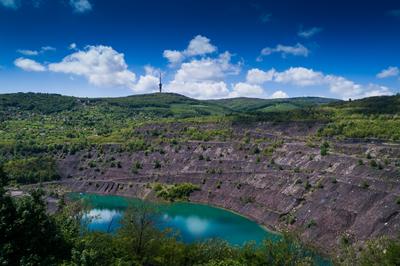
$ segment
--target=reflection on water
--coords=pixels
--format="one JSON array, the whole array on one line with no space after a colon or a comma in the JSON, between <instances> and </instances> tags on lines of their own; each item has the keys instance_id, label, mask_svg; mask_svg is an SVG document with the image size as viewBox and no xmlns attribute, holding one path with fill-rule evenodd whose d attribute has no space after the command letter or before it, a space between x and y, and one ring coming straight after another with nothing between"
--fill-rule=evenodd
<instances>
[{"instance_id":1,"label":"reflection on water","mask_svg":"<svg viewBox=\"0 0 400 266\"><path fill-rule=\"evenodd\" d=\"M197 235L201 235L205 233L206 232L209 225L209 222L203 219L202 219L195 216L191 217L188 217L186 220L186 224L188 231L189 231L193 234Z\"/></svg>"},{"instance_id":2,"label":"reflection on water","mask_svg":"<svg viewBox=\"0 0 400 266\"><path fill-rule=\"evenodd\" d=\"M270 239L274 241L280 238L280 236L271 232L265 230L256 223L237 214L222 209L216 208L206 205L180 202L180 203L164 204L160 203L156 206L158 211L154 221L155 226L161 230L167 229L172 229L179 234L180 239L187 243L214 238L219 238L224 240L233 245L242 245L247 242L252 241L257 243L261 243L263 239ZM69 198L76 199L83 199L90 205L90 210L84 217L84 222L88 229L95 231L114 232L120 227L120 223L125 209L131 204L136 204L142 201L135 199L128 199L123 197L113 196L104 196L93 194L83 194L71 193ZM316 265L333 265L328 261L316 256Z\"/></svg>"},{"instance_id":3,"label":"reflection on water","mask_svg":"<svg viewBox=\"0 0 400 266\"><path fill-rule=\"evenodd\" d=\"M84 219L89 219L91 224L97 224L106 223L104 224L110 223L113 219L118 218L122 216L122 214L120 211L103 209L93 209L84 215Z\"/></svg>"},{"instance_id":4,"label":"reflection on water","mask_svg":"<svg viewBox=\"0 0 400 266\"><path fill-rule=\"evenodd\" d=\"M161 230L170 229L178 233L180 239L186 243L213 238L220 238L225 240L232 244L241 245L249 241L254 241L259 243L265 238L276 239L280 236L266 231L256 223L226 210L215 208L205 205L180 202L181 203L163 204L157 204L158 214L155 218L154 222L155 226ZM90 211L85 215L84 223L87 224L89 230L112 232L119 229L124 210L128 207L128 199L122 197L112 196L103 196L91 194L76 194L72 193L71 197L82 198L86 200L91 207ZM140 202L137 199L130 202Z\"/></svg>"}]
</instances>

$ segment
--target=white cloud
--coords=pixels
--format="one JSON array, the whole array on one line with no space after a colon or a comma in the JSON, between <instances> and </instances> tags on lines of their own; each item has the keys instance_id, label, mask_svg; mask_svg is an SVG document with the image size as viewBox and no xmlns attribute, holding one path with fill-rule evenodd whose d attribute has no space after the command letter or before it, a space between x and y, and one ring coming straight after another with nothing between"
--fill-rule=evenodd
<instances>
[{"instance_id":1,"label":"white cloud","mask_svg":"<svg viewBox=\"0 0 400 266\"><path fill-rule=\"evenodd\" d=\"M310 38L315 35L321 32L322 30L322 28L317 27L313 27L309 29L302 29L298 32L298 36L302 37L307 39Z\"/></svg>"},{"instance_id":2,"label":"white cloud","mask_svg":"<svg viewBox=\"0 0 400 266\"><path fill-rule=\"evenodd\" d=\"M194 39L191 40L188 47L185 52L186 55L189 56L203 55L215 52L217 49L215 46L210 43L210 39L206 37L200 35L196 35Z\"/></svg>"},{"instance_id":3,"label":"white cloud","mask_svg":"<svg viewBox=\"0 0 400 266\"><path fill-rule=\"evenodd\" d=\"M275 73L275 69L272 69L268 71L263 71L259 69L255 68L252 68L254 69L250 69L247 73L246 80L247 83L254 84L262 84L273 79Z\"/></svg>"},{"instance_id":4,"label":"white cloud","mask_svg":"<svg viewBox=\"0 0 400 266\"><path fill-rule=\"evenodd\" d=\"M209 39L200 35L196 35L189 43L187 48L183 51L173 50L165 50L163 56L169 60L171 66L177 67L174 75L171 81L165 85L165 91L180 93L192 97L204 99L213 98L219 98L228 97L230 92L224 79L229 75L237 75L241 69L240 64L235 64L231 62L232 56L229 52L222 53L215 57L211 57L211 53L217 52L217 47L211 44ZM200 59L195 56L202 56Z\"/></svg>"},{"instance_id":5,"label":"white cloud","mask_svg":"<svg viewBox=\"0 0 400 266\"><path fill-rule=\"evenodd\" d=\"M369 84L367 90L363 92L361 98L365 97L380 96L389 95L393 95L394 93L388 88L384 86L380 86L375 84Z\"/></svg>"},{"instance_id":6,"label":"white cloud","mask_svg":"<svg viewBox=\"0 0 400 266\"><path fill-rule=\"evenodd\" d=\"M41 52L52 51L56 51L56 48L55 48L51 46L44 46L41 48Z\"/></svg>"},{"instance_id":7,"label":"white cloud","mask_svg":"<svg viewBox=\"0 0 400 266\"><path fill-rule=\"evenodd\" d=\"M146 75L148 75L159 76L160 74L161 73L162 73L161 69L157 69L150 65L146 65L144 68Z\"/></svg>"},{"instance_id":8,"label":"white cloud","mask_svg":"<svg viewBox=\"0 0 400 266\"><path fill-rule=\"evenodd\" d=\"M289 84L300 87L313 86L326 86L332 94L339 96L343 99L358 98L381 95L389 95L393 94L389 88L381 86L375 84L363 85L357 83L340 76L332 75L326 75L321 72L315 71L314 70L301 67L292 67L287 70L280 72L275 72L273 82Z\"/></svg>"},{"instance_id":9,"label":"white cloud","mask_svg":"<svg viewBox=\"0 0 400 266\"><path fill-rule=\"evenodd\" d=\"M92 10L92 6L90 2L87 0L70 0L69 2L74 11L74 12L79 13L84 13Z\"/></svg>"},{"instance_id":10,"label":"white cloud","mask_svg":"<svg viewBox=\"0 0 400 266\"><path fill-rule=\"evenodd\" d=\"M192 97L202 99L210 99L223 98L229 96L229 91L225 82L221 81L205 81L191 82L193 81L185 82L173 80L168 84L166 85L165 90L171 92L179 93Z\"/></svg>"},{"instance_id":11,"label":"white cloud","mask_svg":"<svg viewBox=\"0 0 400 266\"><path fill-rule=\"evenodd\" d=\"M322 73L314 71L314 70L301 67L292 67L282 72L275 72L274 75L274 81L280 83L287 83L292 84L298 86L308 86L320 84L323 82L324 77Z\"/></svg>"},{"instance_id":12,"label":"white cloud","mask_svg":"<svg viewBox=\"0 0 400 266\"><path fill-rule=\"evenodd\" d=\"M76 50L77 48L77 47L76 43L71 43L68 47L69 50Z\"/></svg>"},{"instance_id":13,"label":"white cloud","mask_svg":"<svg viewBox=\"0 0 400 266\"><path fill-rule=\"evenodd\" d=\"M0 5L2 5L7 8L14 9L18 9L20 5L20 1L18 0L0 0Z\"/></svg>"},{"instance_id":14,"label":"white cloud","mask_svg":"<svg viewBox=\"0 0 400 266\"><path fill-rule=\"evenodd\" d=\"M36 56L40 54L44 53L48 51L54 51L57 49L51 46L44 46L39 49L41 50L36 50L22 49L18 49L17 52L26 56Z\"/></svg>"},{"instance_id":15,"label":"white cloud","mask_svg":"<svg viewBox=\"0 0 400 266\"><path fill-rule=\"evenodd\" d=\"M179 51L175 50L166 50L163 52L163 56L169 61L171 66L175 66L183 61L184 57L185 57L183 53Z\"/></svg>"},{"instance_id":16,"label":"white cloud","mask_svg":"<svg viewBox=\"0 0 400 266\"><path fill-rule=\"evenodd\" d=\"M230 94L228 88L224 80L228 75L237 75L240 71L240 64L233 64L231 61L232 56L229 52L225 52L214 58L193 59L188 62L182 63L176 72L172 81L165 87L167 91L181 93L192 97L205 99L208 98L219 98L226 97Z\"/></svg>"},{"instance_id":17,"label":"white cloud","mask_svg":"<svg viewBox=\"0 0 400 266\"><path fill-rule=\"evenodd\" d=\"M46 68L41 64L33 60L25 58L17 58L14 62L15 66L16 66L26 71L35 72L42 72L46 70Z\"/></svg>"},{"instance_id":18,"label":"white cloud","mask_svg":"<svg viewBox=\"0 0 400 266\"><path fill-rule=\"evenodd\" d=\"M274 99L283 98L287 98L289 97L287 93L281 90L277 90L279 91L276 91L272 94L270 98Z\"/></svg>"},{"instance_id":19,"label":"white cloud","mask_svg":"<svg viewBox=\"0 0 400 266\"><path fill-rule=\"evenodd\" d=\"M185 50L181 51L175 50L166 50L163 52L163 56L169 61L171 66L175 66L180 63L186 58L196 56L209 54L214 52L217 51L217 47L211 44L210 40L206 37L199 35L197 35L189 42L188 46Z\"/></svg>"},{"instance_id":20,"label":"white cloud","mask_svg":"<svg viewBox=\"0 0 400 266\"><path fill-rule=\"evenodd\" d=\"M158 91L159 78L153 75L141 75L138 81L132 88L133 91L137 93L143 93L154 92Z\"/></svg>"},{"instance_id":21,"label":"white cloud","mask_svg":"<svg viewBox=\"0 0 400 266\"><path fill-rule=\"evenodd\" d=\"M398 67L394 67L392 66L385 69L381 71L381 72L377 74L377 77L382 79L385 78L397 76L400 74L400 69Z\"/></svg>"},{"instance_id":22,"label":"white cloud","mask_svg":"<svg viewBox=\"0 0 400 266\"><path fill-rule=\"evenodd\" d=\"M263 57L266 56L270 55L274 53L280 53L283 58L284 58L288 55L299 56L307 57L309 55L310 51L303 45L299 43L295 44L297 45L292 46L288 46L279 44L275 48L267 47L263 48L261 51L260 55L257 59L257 61L262 61Z\"/></svg>"},{"instance_id":23,"label":"white cloud","mask_svg":"<svg viewBox=\"0 0 400 266\"><path fill-rule=\"evenodd\" d=\"M161 70L153 67L149 65L144 66L145 74L146 75L141 75L138 81L132 88L132 90L136 93L149 93L158 91L159 87L159 76L161 72Z\"/></svg>"},{"instance_id":24,"label":"white cloud","mask_svg":"<svg viewBox=\"0 0 400 266\"><path fill-rule=\"evenodd\" d=\"M35 50L23 49L18 49L17 52L23 55L30 56L35 56L39 54L39 52Z\"/></svg>"},{"instance_id":25,"label":"white cloud","mask_svg":"<svg viewBox=\"0 0 400 266\"><path fill-rule=\"evenodd\" d=\"M361 98L363 97L364 89L361 85L354 82L343 77L332 75L327 75L324 79L325 83L329 86L329 88L332 93L337 95L344 99L355 98Z\"/></svg>"},{"instance_id":26,"label":"white cloud","mask_svg":"<svg viewBox=\"0 0 400 266\"><path fill-rule=\"evenodd\" d=\"M174 80L180 82L185 82L210 81L208 80L217 81L221 80L227 75L238 74L240 70L240 66L231 63L231 59L232 55L228 52L220 54L217 58L209 58L195 59L189 62L183 63L177 71L175 75Z\"/></svg>"},{"instance_id":27,"label":"white cloud","mask_svg":"<svg viewBox=\"0 0 400 266\"><path fill-rule=\"evenodd\" d=\"M233 90L230 92L229 97L250 97L257 98L266 97L264 89L259 85L250 84L242 82L238 82L240 83L236 83L233 87Z\"/></svg>"},{"instance_id":28,"label":"white cloud","mask_svg":"<svg viewBox=\"0 0 400 266\"><path fill-rule=\"evenodd\" d=\"M96 86L108 87L117 86L127 87L133 89L136 76L134 73L129 70L124 58L124 54L116 52L112 47L98 45L100 46L87 46L84 51L77 51L66 57L59 63L53 63L48 66L50 71L76 75L85 77L92 84Z\"/></svg>"}]
</instances>

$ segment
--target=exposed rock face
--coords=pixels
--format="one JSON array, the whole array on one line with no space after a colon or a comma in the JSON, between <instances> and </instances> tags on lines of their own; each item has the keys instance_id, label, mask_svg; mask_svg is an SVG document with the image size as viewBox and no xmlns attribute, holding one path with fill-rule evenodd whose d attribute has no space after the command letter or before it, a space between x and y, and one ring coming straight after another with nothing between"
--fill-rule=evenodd
<instances>
[{"instance_id":1,"label":"exposed rock face","mask_svg":"<svg viewBox=\"0 0 400 266\"><path fill-rule=\"evenodd\" d=\"M182 124L154 125L141 128L136 134L145 136L146 142L152 142L156 150L149 152L142 151L136 152L121 151L119 145L106 145L100 150L95 148L60 158L59 169L64 184L76 191L83 191L139 197L145 198L151 191L147 183L158 182L171 184L185 182L190 182L201 186L201 191L194 192L190 197L191 201L207 203L236 211L274 230L288 229L298 231L305 241L317 246L328 253L334 253L341 238L345 236L355 241L361 241L381 235L395 236L400 230L400 205L398 201L400 194L400 145L393 144L331 141L328 155L324 156L320 154L320 141L310 141L309 136L317 130L319 125L302 123L286 124L267 124L247 126L233 126L229 138L217 136L218 141L199 141L187 140L169 143L161 142L155 147L154 141L159 138L150 133L155 131L162 132L165 139L179 138L183 129L190 127L196 128L201 131L212 129L224 129L227 125L207 124ZM157 168L155 161L160 162L161 167ZM138 162L140 167L133 166Z\"/></svg>"}]
</instances>

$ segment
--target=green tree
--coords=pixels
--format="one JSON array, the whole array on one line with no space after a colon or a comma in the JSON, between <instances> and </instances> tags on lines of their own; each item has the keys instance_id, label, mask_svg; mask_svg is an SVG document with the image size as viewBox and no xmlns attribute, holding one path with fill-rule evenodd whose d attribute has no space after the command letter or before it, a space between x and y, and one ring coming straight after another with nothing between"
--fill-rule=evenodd
<instances>
[{"instance_id":1,"label":"green tree","mask_svg":"<svg viewBox=\"0 0 400 266\"><path fill-rule=\"evenodd\" d=\"M127 209L121 222L122 226L118 232L118 239L126 243L126 247L134 254L136 254L139 259L144 259L146 253L150 251L151 244L161 237L160 233L154 226L155 209L154 206L147 202L143 202L133 204Z\"/></svg>"}]
</instances>

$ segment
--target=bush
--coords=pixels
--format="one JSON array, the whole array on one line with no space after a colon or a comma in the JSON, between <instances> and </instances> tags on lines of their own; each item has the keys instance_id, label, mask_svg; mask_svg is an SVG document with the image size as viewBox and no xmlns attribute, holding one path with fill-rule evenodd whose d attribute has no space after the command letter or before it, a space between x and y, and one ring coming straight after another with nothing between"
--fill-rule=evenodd
<instances>
[{"instance_id":1,"label":"bush","mask_svg":"<svg viewBox=\"0 0 400 266\"><path fill-rule=\"evenodd\" d=\"M161 168L161 164L157 159L154 163L154 169L158 169Z\"/></svg>"},{"instance_id":2,"label":"bush","mask_svg":"<svg viewBox=\"0 0 400 266\"><path fill-rule=\"evenodd\" d=\"M59 179L60 177L56 170L56 164L54 159L50 157L31 157L23 159L16 159L6 162L4 166L4 170L11 182L25 184L50 181Z\"/></svg>"},{"instance_id":3,"label":"bush","mask_svg":"<svg viewBox=\"0 0 400 266\"><path fill-rule=\"evenodd\" d=\"M325 143L324 141L320 148L320 153L322 156L326 156L328 154L330 145L329 144L326 140Z\"/></svg>"},{"instance_id":4,"label":"bush","mask_svg":"<svg viewBox=\"0 0 400 266\"><path fill-rule=\"evenodd\" d=\"M189 197L191 193L197 190L200 190L200 187L191 183L183 183L171 185L163 185L159 183L158 183L153 186L153 189L156 193L157 197L162 198L165 200L171 201L182 200L188 200Z\"/></svg>"},{"instance_id":5,"label":"bush","mask_svg":"<svg viewBox=\"0 0 400 266\"><path fill-rule=\"evenodd\" d=\"M316 226L317 224L315 220L311 219L306 225L307 228L310 228Z\"/></svg>"},{"instance_id":6,"label":"bush","mask_svg":"<svg viewBox=\"0 0 400 266\"><path fill-rule=\"evenodd\" d=\"M361 187L365 189L367 189L369 186L368 182L365 180L364 179L361 183Z\"/></svg>"}]
</instances>

